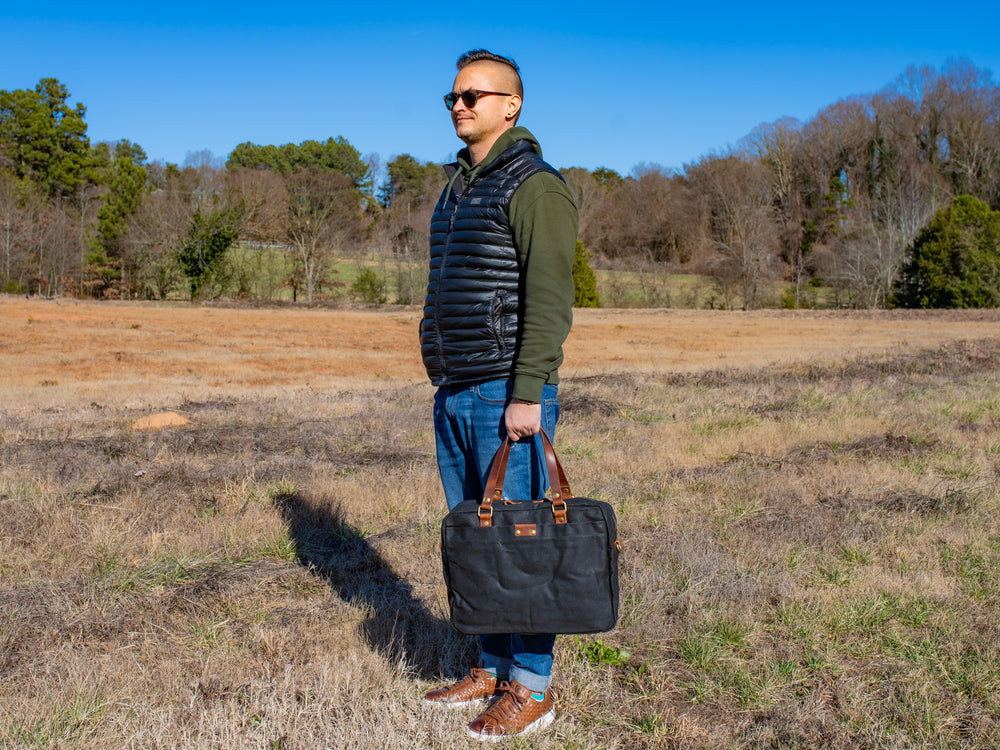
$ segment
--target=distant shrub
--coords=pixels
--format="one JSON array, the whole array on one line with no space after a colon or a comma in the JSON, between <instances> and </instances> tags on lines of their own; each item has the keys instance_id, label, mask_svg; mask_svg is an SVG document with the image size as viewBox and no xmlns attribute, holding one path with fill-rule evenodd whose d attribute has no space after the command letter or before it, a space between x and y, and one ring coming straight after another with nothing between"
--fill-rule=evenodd
<instances>
[{"instance_id":1,"label":"distant shrub","mask_svg":"<svg viewBox=\"0 0 1000 750\"><path fill-rule=\"evenodd\" d=\"M385 303L387 298L386 295L386 285L384 279L374 270L370 268L364 268L358 275L353 282L350 290L364 302L369 303Z\"/></svg>"},{"instance_id":2,"label":"distant shrub","mask_svg":"<svg viewBox=\"0 0 1000 750\"><path fill-rule=\"evenodd\" d=\"M992 211L987 204L971 196L965 195L955 198L951 205L938 211L915 240L895 291L894 301L897 306L915 308L979 308L1000 306L1000 212Z\"/></svg>"},{"instance_id":3,"label":"distant shrub","mask_svg":"<svg viewBox=\"0 0 1000 750\"><path fill-rule=\"evenodd\" d=\"M589 254L581 240L577 239L574 261L572 271L575 292L574 307L589 307L593 308L600 307L596 276L589 262Z\"/></svg>"},{"instance_id":4,"label":"distant shrub","mask_svg":"<svg viewBox=\"0 0 1000 750\"><path fill-rule=\"evenodd\" d=\"M797 306L794 286L789 286L784 289L781 300L781 305L783 309L795 309Z\"/></svg>"}]
</instances>

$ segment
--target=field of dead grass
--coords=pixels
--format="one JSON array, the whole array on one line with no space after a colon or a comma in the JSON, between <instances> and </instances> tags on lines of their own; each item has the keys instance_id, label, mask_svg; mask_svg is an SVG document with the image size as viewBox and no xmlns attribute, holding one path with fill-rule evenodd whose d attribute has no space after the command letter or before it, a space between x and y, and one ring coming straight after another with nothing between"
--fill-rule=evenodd
<instances>
[{"instance_id":1,"label":"field of dead grass","mask_svg":"<svg viewBox=\"0 0 1000 750\"><path fill-rule=\"evenodd\" d=\"M436 544L443 510L433 458L430 398L416 355L414 310L258 310L0 300L0 746L16 748L452 748L478 745L461 734L468 714L427 712L421 692L462 671L475 649L449 627ZM580 311L567 351L557 444L576 492L613 503L625 546L620 627L607 635L559 639L555 674L559 716L551 732L505 746L549 748L879 748L1000 746L1000 391L1000 317L995 313L733 313ZM191 423L155 432L130 429L135 419L169 409Z\"/></svg>"}]
</instances>

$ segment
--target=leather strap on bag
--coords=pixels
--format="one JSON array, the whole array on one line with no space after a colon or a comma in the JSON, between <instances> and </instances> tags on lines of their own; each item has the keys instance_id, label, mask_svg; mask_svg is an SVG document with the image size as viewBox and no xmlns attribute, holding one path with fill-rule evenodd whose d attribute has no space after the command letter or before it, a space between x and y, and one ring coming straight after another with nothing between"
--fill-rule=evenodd
<instances>
[{"instance_id":1,"label":"leather strap on bag","mask_svg":"<svg viewBox=\"0 0 1000 750\"><path fill-rule=\"evenodd\" d=\"M506 436L494 456L478 512L480 527L490 527L493 513L492 503L494 499L498 501L502 500L502 490L504 483L506 467L510 448L510 441Z\"/></svg>"},{"instance_id":2,"label":"leather strap on bag","mask_svg":"<svg viewBox=\"0 0 1000 750\"><path fill-rule=\"evenodd\" d=\"M566 499L573 496L566 474L546 432L542 430L541 434L549 482L554 520L558 524L567 523L567 508ZM507 463L511 444L509 438L505 436L493 459L478 512L480 527L488 527L492 525L493 501L501 501Z\"/></svg>"}]
</instances>

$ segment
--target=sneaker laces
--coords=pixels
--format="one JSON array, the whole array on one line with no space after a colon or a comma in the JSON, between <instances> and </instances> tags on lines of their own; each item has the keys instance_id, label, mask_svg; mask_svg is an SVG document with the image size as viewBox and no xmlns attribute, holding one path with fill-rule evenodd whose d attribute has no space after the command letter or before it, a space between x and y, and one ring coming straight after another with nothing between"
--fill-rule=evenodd
<instances>
[{"instance_id":1,"label":"sneaker laces","mask_svg":"<svg viewBox=\"0 0 1000 750\"><path fill-rule=\"evenodd\" d=\"M467 685L471 686L477 683L481 679L481 675L493 676L484 669L473 666L454 686L456 689Z\"/></svg>"},{"instance_id":2,"label":"sneaker laces","mask_svg":"<svg viewBox=\"0 0 1000 750\"><path fill-rule=\"evenodd\" d=\"M517 694L509 681L504 681L497 685L496 692L500 696L483 714L484 718L488 717L500 726L507 729L515 725L517 716L523 708L524 703Z\"/></svg>"}]
</instances>

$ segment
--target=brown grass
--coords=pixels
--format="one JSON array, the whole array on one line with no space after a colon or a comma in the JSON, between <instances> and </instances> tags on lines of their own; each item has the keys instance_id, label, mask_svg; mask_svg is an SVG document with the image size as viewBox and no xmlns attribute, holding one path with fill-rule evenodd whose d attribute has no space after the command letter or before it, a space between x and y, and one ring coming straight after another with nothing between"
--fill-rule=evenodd
<instances>
[{"instance_id":1,"label":"brown grass","mask_svg":"<svg viewBox=\"0 0 1000 750\"><path fill-rule=\"evenodd\" d=\"M95 400L106 405L149 406L166 398L200 400L232 396L286 394L291 390L365 389L390 384L425 382L416 341L420 311L410 307L382 311L347 309L268 309L132 303L99 303L71 300L42 301L0 296L0 355L5 363L2 392L12 403L39 406L73 405ZM922 348L961 338L972 339L994 335L1000 311L896 312L762 311L752 313L676 310L657 311L576 309L574 326L566 347L565 377L576 377L613 372L671 373L834 359L896 348Z\"/></svg>"},{"instance_id":2,"label":"brown grass","mask_svg":"<svg viewBox=\"0 0 1000 750\"><path fill-rule=\"evenodd\" d=\"M452 748L478 745L461 736L467 714L429 714L418 701L423 690L461 671L476 649L449 627L436 547L442 510L428 409L432 392L418 369L414 311L247 310L0 300L0 746L82 748ZM1000 340L997 314L779 314L580 311L567 352L557 444L576 492L613 502L625 542L621 625L610 634L558 640L556 679L560 715L551 733L512 747L575 748L995 747L1000 744L1000 611L1000 398L997 394ZM192 424L147 433L130 429L137 418L170 409Z\"/></svg>"}]
</instances>

